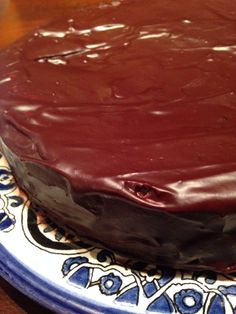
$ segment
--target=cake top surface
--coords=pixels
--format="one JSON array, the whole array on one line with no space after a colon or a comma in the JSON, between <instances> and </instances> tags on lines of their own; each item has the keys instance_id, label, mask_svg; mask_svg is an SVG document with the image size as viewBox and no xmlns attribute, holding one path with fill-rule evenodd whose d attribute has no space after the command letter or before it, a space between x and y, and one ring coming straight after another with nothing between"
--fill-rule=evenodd
<instances>
[{"instance_id":1,"label":"cake top surface","mask_svg":"<svg viewBox=\"0 0 236 314\"><path fill-rule=\"evenodd\" d=\"M80 192L96 191L115 194L154 208L162 208L167 211L206 210L226 211L235 209L236 197L236 2L229 0L178 0L145 1L135 0L122 2L116 1L109 5L101 5L84 8L49 25L37 30L0 53L0 105L1 135L4 143L23 160L45 165L59 172L68 179L74 189Z\"/></svg>"}]
</instances>

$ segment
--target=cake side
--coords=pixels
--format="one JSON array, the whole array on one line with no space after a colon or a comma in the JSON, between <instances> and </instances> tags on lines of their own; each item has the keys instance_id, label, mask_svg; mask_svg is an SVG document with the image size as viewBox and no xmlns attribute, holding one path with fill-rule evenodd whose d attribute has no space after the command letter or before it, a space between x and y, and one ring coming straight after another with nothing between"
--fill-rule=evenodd
<instances>
[{"instance_id":1,"label":"cake side","mask_svg":"<svg viewBox=\"0 0 236 314\"><path fill-rule=\"evenodd\" d=\"M30 162L23 162L3 145L3 150L14 170L15 175L20 186L30 195L34 207L43 209L53 220L57 222L70 232L77 234L85 241L91 244L113 250L121 255L145 262L156 263L174 268L195 270L200 269L209 269L229 273L235 271L236 253L235 235L236 231L236 213L221 214L210 212L198 212L170 213L157 209L153 210L115 195L96 192L86 193L77 195L72 192L69 182L60 175L50 170Z\"/></svg>"}]
</instances>

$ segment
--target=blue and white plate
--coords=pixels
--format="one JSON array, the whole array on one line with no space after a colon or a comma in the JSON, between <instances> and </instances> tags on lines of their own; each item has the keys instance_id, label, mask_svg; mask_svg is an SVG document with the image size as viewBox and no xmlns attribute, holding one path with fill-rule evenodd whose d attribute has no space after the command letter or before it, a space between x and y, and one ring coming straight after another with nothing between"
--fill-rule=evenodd
<instances>
[{"instance_id":1,"label":"blue and white plate","mask_svg":"<svg viewBox=\"0 0 236 314\"><path fill-rule=\"evenodd\" d=\"M145 265L141 263L129 261L123 261L122 266L118 261L117 256L111 252L86 245L77 238L73 238L44 216L40 210L36 211L30 210L30 203L25 194L17 187L8 164L4 157L0 155L0 274L14 286L24 293L57 313L124 313L154 313L165 314L169 313L192 314L236 314L236 283L234 277L208 272L185 272Z\"/></svg>"}]
</instances>

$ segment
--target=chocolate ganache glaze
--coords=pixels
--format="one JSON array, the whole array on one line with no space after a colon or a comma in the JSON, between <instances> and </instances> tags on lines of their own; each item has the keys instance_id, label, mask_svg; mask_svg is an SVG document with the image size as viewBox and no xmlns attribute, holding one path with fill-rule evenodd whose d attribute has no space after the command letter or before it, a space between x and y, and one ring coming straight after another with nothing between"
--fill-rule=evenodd
<instances>
[{"instance_id":1,"label":"chocolate ganache glaze","mask_svg":"<svg viewBox=\"0 0 236 314\"><path fill-rule=\"evenodd\" d=\"M206 268L228 271L234 270L236 263L236 2L231 0L147 0L128 0L84 8L52 24L38 29L0 53L0 113L2 148L15 173L20 186L26 190L35 206L40 206L63 225L79 234L83 239L141 260L185 268Z\"/></svg>"}]
</instances>

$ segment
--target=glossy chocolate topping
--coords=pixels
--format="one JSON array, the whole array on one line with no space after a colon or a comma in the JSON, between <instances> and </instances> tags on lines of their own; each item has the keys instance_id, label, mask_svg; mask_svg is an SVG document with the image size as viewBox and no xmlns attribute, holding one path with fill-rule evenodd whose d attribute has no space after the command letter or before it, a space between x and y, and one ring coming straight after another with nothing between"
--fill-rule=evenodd
<instances>
[{"instance_id":1,"label":"glossy chocolate topping","mask_svg":"<svg viewBox=\"0 0 236 314\"><path fill-rule=\"evenodd\" d=\"M44 164L64 174L77 191L94 191L109 192L168 211L199 210L225 211L235 209L236 197L236 7L235 1L163 1L149 0L147 5L146 1L127 1L118 6L104 7L77 12L75 16L38 30L24 40L1 54L0 93L3 124L2 140L25 160L33 160ZM142 184L148 189L145 196L136 192L136 186ZM15 142L16 131L20 138Z\"/></svg>"},{"instance_id":2,"label":"glossy chocolate topping","mask_svg":"<svg viewBox=\"0 0 236 314\"><path fill-rule=\"evenodd\" d=\"M24 164L24 174L27 179L26 190L31 191L34 199L54 209L50 195L37 192L39 185L35 180L39 179L51 188L56 175L58 186L61 176L66 194L76 203L83 207L88 207L89 201L83 203L83 195L101 195L131 203L124 215L134 207L144 208L150 214L165 212L177 214L203 212L221 215L236 211L236 2L231 0L167 0L155 1L128 0L122 2L116 1L111 4L82 9L70 16L48 26L42 27L4 51L0 55L0 104L1 136L12 165ZM92 198L92 207L99 207L96 198ZM90 221L90 228L95 223Z\"/></svg>"}]
</instances>

